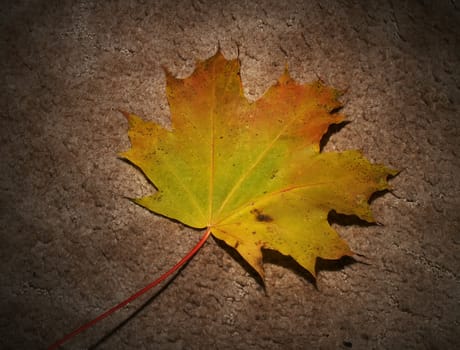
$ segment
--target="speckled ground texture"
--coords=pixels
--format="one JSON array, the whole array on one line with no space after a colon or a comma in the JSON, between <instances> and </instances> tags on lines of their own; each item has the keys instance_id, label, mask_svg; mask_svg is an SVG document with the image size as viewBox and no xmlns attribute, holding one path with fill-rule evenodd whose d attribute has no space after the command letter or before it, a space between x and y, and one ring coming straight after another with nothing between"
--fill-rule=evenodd
<instances>
[{"instance_id":1,"label":"speckled ground texture","mask_svg":"<svg viewBox=\"0 0 460 350\"><path fill-rule=\"evenodd\" d=\"M275 254L266 256L266 290L236 254L211 238L166 289L153 291L65 345L64 349L454 349L460 344L459 221L460 80L459 67L460 10L457 1L380 1L269 1L265 2L209 1L55 1L6 1L0 12L1 83L0 134L1 140L0 349L41 349L131 294L172 266L199 240L200 233L140 208L125 198L151 193L154 189L136 169L116 157L118 152L128 149L127 122L117 111L119 107L168 126L169 120L163 65L179 78L192 73L196 60L213 56L219 45L227 58L240 57L245 94L253 101L275 82L287 62L294 78L303 83L320 78L333 87L349 90L343 98L349 123L332 135L323 151L361 149L370 160L402 170L391 182L394 191L374 199L372 206L380 225L351 225L342 218L333 224L361 257L335 262L320 262L316 283L291 260Z\"/></svg>"}]
</instances>

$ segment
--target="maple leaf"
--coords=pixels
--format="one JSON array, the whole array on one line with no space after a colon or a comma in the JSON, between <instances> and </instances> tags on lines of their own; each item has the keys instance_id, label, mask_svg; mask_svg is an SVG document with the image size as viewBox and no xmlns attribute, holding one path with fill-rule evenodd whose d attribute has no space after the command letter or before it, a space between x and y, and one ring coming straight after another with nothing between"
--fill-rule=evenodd
<instances>
[{"instance_id":1,"label":"maple leaf","mask_svg":"<svg viewBox=\"0 0 460 350\"><path fill-rule=\"evenodd\" d=\"M273 249L293 258L314 276L316 258L335 259L354 254L347 244L330 225L327 219L330 211L356 216L371 223L373 219L368 200L373 193L388 188L387 177L397 172L384 166L371 164L359 151L331 152L320 152L320 141L330 125L342 122L345 116L335 112L341 107L339 91L329 87L318 81L310 84L300 84L294 81L286 70L277 83L255 102L248 101L244 95L240 75L240 64L238 60L226 60L219 50L212 58L198 62L195 71L187 78L179 80L166 71L167 95L171 113L172 130L168 130L157 124L144 120L133 114L128 114L131 148L120 155L137 166L158 189L153 195L135 199L137 203L153 212L179 221L193 228L208 228L212 234L232 247L263 277L262 249Z\"/></svg>"}]
</instances>

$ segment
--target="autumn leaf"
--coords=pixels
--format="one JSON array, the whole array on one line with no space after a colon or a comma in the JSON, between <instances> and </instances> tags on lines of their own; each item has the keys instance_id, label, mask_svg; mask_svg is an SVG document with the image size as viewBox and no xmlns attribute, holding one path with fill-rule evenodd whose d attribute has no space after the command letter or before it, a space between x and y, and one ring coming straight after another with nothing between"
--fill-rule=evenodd
<instances>
[{"instance_id":1,"label":"autumn leaf","mask_svg":"<svg viewBox=\"0 0 460 350\"><path fill-rule=\"evenodd\" d=\"M318 81L310 84L300 84L294 81L286 70L277 83L255 102L248 101L243 92L239 60L226 60L220 52L212 57L199 62L191 77L179 80L166 71L167 95L171 113L172 131L152 122L145 121L133 114L128 114L131 148L120 156L137 165L158 190L155 194L134 200L140 205L152 211L197 229L208 228L214 236L232 247L263 277L262 249L273 249L290 256L314 276L316 258L335 259L354 254L347 244L329 224L327 218L331 210L372 222L373 218L368 201L373 192L388 189L387 176L397 174L394 170L370 163L359 151L333 152L320 152L320 141L330 125L342 122L345 116L335 112L342 105L338 100L340 92Z\"/></svg>"},{"instance_id":2,"label":"autumn leaf","mask_svg":"<svg viewBox=\"0 0 460 350\"><path fill-rule=\"evenodd\" d=\"M124 113L130 124L129 135L132 147L120 155L136 165L159 190L153 195L133 200L138 204L156 213L179 221L189 226L206 230L199 242L173 267L143 288L108 310L64 336L47 348L54 350L147 292L171 276L199 250L211 233L237 250L241 255L263 278L262 249L273 249L293 258L314 276L316 258L335 259L354 254L347 244L328 223L328 215L331 210L372 222L373 218L368 201L373 193L388 188L387 177L398 173L381 165L372 164L358 151L320 153L320 141L330 125L343 122L344 116L335 112L342 106L338 100L340 93L318 81L310 84L298 84L289 75L287 69L275 84L257 101L251 102L245 98L240 77L240 65L238 60L227 60L218 52L213 57L198 63L195 72L187 79L177 79L167 72L167 95L171 112L172 130L166 129L155 123L143 120L134 114Z\"/></svg>"}]
</instances>

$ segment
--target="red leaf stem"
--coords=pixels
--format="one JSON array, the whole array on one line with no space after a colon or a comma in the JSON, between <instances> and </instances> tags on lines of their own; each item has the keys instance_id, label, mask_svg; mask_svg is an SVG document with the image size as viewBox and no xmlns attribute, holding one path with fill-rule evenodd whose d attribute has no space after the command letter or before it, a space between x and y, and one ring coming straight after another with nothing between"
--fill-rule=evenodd
<instances>
[{"instance_id":1,"label":"red leaf stem","mask_svg":"<svg viewBox=\"0 0 460 350\"><path fill-rule=\"evenodd\" d=\"M88 322L66 335L55 343L48 347L48 350L52 350L56 349L66 342L73 338L77 335L81 333L125 306L150 290L162 282L175 272L194 256L194 255L203 245L209 237L211 232L209 227L207 229L198 243L175 265L161 276L132 295L120 303Z\"/></svg>"}]
</instances>

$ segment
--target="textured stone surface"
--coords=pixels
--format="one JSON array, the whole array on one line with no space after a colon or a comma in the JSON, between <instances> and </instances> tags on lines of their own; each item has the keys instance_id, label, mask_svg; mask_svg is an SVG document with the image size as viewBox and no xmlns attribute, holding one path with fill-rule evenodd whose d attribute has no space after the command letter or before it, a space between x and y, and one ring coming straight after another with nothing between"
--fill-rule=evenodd
<instances>
[{"instance_id":1,"label":"textured stone surface","mask_svg":"<svg viewBox=\"0 0 460 350\"><path fill-rule=\"evenodd\" d=\"M98 349L344 349L453 349L460 345L459 221L460 165L459 107L460 103L459 45L460 27L459 5L454 1L431 2L301 1L232 2L228 1L155 1L45 1L14 1L0 10L1 85L0 132L1 142L0 211L0 343L2 349L41 349L137 290L178 261L198 241L199 233L145 211L124 198L152 192L152 188L138 171L117 158L116 153L128 148L126 121L115 109L122 108L167 125L169 121L162 64L181 78L192 72L195 60L210 57L220 45L227 58L241 58L243 81L248 98L257 98L278 78L287 62L294 77L303 82L320 78L336 88L347 88L345 112L351 122L332 136L324 150L361 149L370 159L403 170L392 182L395 192L377 198L372 204L381 226L336 226L365 263L322 263L316 284L289 259L272 254L267 257L267 293L235 254L211 239L175 280L126 324L108 337L103 337L155 294L149 294L69 343L66 348L79 349L98 344Z\"/></svg>"}]
</instances>

